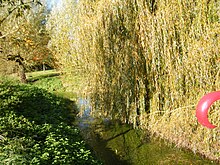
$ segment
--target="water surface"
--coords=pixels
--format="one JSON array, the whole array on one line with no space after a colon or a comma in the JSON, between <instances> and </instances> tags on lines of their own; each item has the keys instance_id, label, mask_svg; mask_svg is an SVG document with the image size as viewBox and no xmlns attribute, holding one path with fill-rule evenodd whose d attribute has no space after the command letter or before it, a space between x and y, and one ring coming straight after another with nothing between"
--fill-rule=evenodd
<instances>
[{"instance_id":1,"label":"water surface","mask_svg":"<svg viewBox=\"0 0 220 165\"><path fill-rule=\"evenodd\" d=\"M175 145L166 142L166 141L155 138L150 137L146 131L134 129L133 130L131 126L122 124L117 121L112 121L105 118L94 118L90 116L90 112L91 108L88 101L81 98L78 102L79 106L84 106L85 110L83 115L77 121L78 125L81 130L83 137L92 148L97 156L102 159L105 165L155 165L159 164L164 165L174 165L178 164L193 165L215 165L216 163L206 159L189 151L177 148Z\"/></svg>"}]
</instances>

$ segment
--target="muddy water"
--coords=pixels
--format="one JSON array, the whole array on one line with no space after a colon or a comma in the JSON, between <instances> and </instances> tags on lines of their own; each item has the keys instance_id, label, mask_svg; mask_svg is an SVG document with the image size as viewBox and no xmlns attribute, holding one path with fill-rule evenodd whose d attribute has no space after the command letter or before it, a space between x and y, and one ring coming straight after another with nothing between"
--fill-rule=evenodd
<instances>
[{"instance_id":1,"label":"muddy water","mask_svg":"<svg viewBox=\"0 0 220 165\"><path fill-rule=\"evenodd\" d=\"M207 165L211 164L213 165L217 163L215 163L192 153L192 152L180 149L175 147L175 146L164 141L156 138L150 138L147 133L142 130L138 130L132 129L132 127L128 125L123 125L116 121L111 121L107 119L94 118L90 116L90 107L88 101L80 99L78 104L85 107L84 113L82 117L78 118L77 123L81 131L84 138L87 142L92 148L97 156L103 161L105 165L155 165L159 164L164 165L174 165L178 164L191 165Z\"/></svg>"}]
</instances>

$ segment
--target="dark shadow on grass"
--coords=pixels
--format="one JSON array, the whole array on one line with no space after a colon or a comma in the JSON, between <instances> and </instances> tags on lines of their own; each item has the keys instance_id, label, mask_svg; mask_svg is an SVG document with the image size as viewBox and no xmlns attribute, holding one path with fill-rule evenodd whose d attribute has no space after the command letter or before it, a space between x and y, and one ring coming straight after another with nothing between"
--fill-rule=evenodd
<instances>
[{"instance_id":1,"label":"dark shadow on grass","mask_svg":"<svg viewBox=\"0 0 220 165\"><path fill-rule=\"evenodd\" d=\"M73 124L77 110L75 102L72 101L67 98L60 97L48 92L45 90L29 85L25 85L8 82L0 84L0 119L0 135L8 141L0 144L0 153L3 146L10 146L10 155L14 160L14 155L17 154L23 158L25 162L37 161L37 164L63 164L63 162L69 162L65 164L69 164L91 164L94 162L100 162L95 159L86 146L78 130ZM4 151L4 157L0 159L7 161L8 157L7 151ZM51 156L44 158L45 153ZM17 150L12 149L14 146ZM66 155L64 156L60 157L60 155ZM21 160L15 160L18 162ZM22 146L22 148L18 147Z\"/></svg>"},{"instance_id":2,"label":"dark shadow on grass","mask_svg":"<svg viewBox=\"0 0 220 165\"><path fill-rule=\"evenodd\" d=\"M30 137L34 140L40 144L45 142L48 135L52 130L57 136L66 136L70 139L76 140L77 136L71 137L66 135L70 132L65 132L65 129L60 129L61 122L71 126L76 116L77 107L76 103L66 98L56 96L56 95L49 93L45 90L34 87L30 85L12 84L0 84L0 97L2 102L5 106L0 108L0 115L4 117L7 113L12 112L16 114L16 116L22 116L30 121L32 121L43 128L50 129L43 131L38 131L30 132L29 128L22 129L14 127L10 134L6 137L14 138L16 132L16 137L22 137L26 136ZM124 165L128 164L128 162L121 160L119 156L115 154L116 153L107 147L107 140L103 140L99 135L94 132L90 134L90 139L93 139L89 143L87 147L92 148L93 152L99 159L103 160L106 165ZM49 123L51 127L44 126Z\"/></svg>"},{"instance_id":3,"label":"dark shadow on grass","mask_svg":"<svg viewBox=\"0 0 220 165\"><path fill-rule=\"evenodd\" d=\"M59 97L42 89L28 85L24 85L16 84L18 85L0 84L0 91L5 94L0 95L2 103L4 103L4 107L1 107L1 111L0 114L2 115L8 111L12 111L19 116L21 115L28 119L28 120L33 121L37 124L46 124L44 123L53 124L57 124L61 122L68 124L70 124L73 122L76 112L76 103L66 98Z\"/></svg>"}]
</instances>

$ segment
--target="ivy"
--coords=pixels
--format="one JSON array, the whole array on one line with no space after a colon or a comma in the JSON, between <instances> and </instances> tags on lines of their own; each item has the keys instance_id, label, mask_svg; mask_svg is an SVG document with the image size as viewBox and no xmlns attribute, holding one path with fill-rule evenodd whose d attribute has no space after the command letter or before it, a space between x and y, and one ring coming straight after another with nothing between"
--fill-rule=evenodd
<instances>
[{"instance_id":1,"label":"ivy","mask_svg":"<svg viewBox=\"0 0 220 165\"><path fill-rule=\"evenodd\" d=\"M0 86L0 102L2 106L0 108L0 161L4 164L22 164L41 165L52 164L56 165L65 164L63 165L74 164L81 165L88 164L102 164L93 155L82 138L79 129L72 124L74 117L70 118L71 114L71 110L69 105L74 104L68 100L49 93L45 90L29 85L24 85L8 83L2 83Z\"/></svg>"}]
</instances>

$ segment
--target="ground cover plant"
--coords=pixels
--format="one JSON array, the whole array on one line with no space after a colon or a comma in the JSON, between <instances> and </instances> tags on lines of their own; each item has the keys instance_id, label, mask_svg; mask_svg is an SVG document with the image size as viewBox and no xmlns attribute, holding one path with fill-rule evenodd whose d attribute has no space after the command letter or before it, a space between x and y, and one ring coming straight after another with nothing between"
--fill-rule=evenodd
<instances>
[{"instance_id":1,"label":"ground cover plant","mask_svg":"<svg viewBox=\"0 0 220 165\"><path fill-rule=\"evenodd\" d=\"M15 165L24 164L58 164L56 165L65 164L102 164L97 160L95 159L80 135L79 130L74 126L72 124L76 110L74 102L64 98L60 97L41 88L38 88L33 85L23 85L16 82L8 81L5 80L0 82L0 157L0 162L3 164L17 164Z\"/></svg>"},{"instance_id":2,"label":"ground cover plant","mask_svg":"<svg viewBox=\"0 0 220 165\"><path fill-rule=\"evenodd\" d=\"M46 71L39 71L35 72L27 73L28 80L30 84L34 85L36 87L47 90L47 91L52 93L65 92L65 90L63 86L62 82L60 78L61 73L59 71L53 70L48 70Z\"/></svg>"}]
</instances>

